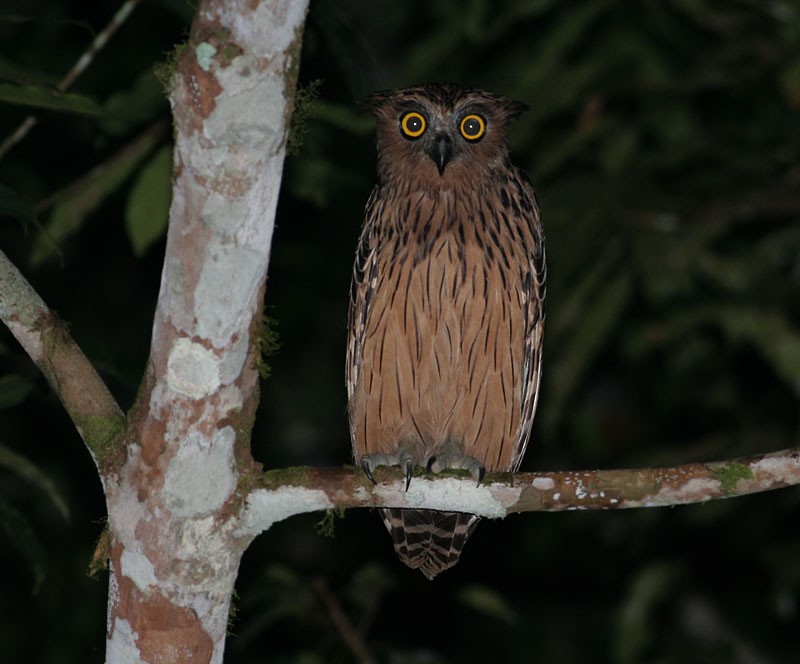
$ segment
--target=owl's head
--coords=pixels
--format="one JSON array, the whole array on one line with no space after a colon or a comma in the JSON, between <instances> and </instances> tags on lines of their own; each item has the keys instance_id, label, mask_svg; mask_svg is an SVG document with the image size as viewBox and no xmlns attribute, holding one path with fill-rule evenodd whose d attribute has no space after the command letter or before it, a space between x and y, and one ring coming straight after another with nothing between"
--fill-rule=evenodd
<instances>
[{"instance_id":1,"label":"owl's head","mask_svg":"<svg viewBox=\"0 0 800 664\"><path fill-rule=\"evenodd\" d=\"M477 89L467 89L453 84L431 83L401 89L378 92L365 99L365 107L377 117L378 173L385 177L414 175L433 186L445 179L475 176L482 169L500 165L508 156L506 130L508 123L527 109L527 105Z\"/></svg>"}]
</instances>

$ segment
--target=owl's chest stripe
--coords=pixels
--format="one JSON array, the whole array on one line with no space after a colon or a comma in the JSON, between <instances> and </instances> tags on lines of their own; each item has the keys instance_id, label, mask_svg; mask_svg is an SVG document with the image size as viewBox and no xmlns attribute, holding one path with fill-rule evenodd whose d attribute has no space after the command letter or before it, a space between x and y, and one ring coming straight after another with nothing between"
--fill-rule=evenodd
<instances>
[{"instance_id":1,"label":"owl's chest stripe","mask_svg":"<svg viewBox=\"0 0 800 664\"><path fill-rule=\"evenodd\" d=\"M388 428L405 429L404 420L427 447L455 438L468 449L477 450L481 438L494 441L487 453L476 453L492 467L502 462L513 446L521 412L521 367L524 348L521 297L507 291L510 283L503 262L497 260L498 252L485 251L491 240L482 246L468 241L462 224L452 233L443 233L423 251L411 244L382 252L394 265L379 266L379 272L387 276L380 280L369 309L361 369L367 390L365 408L374 398L376 419L370 434L381 440Z\"/></svg>"}]
</instances>

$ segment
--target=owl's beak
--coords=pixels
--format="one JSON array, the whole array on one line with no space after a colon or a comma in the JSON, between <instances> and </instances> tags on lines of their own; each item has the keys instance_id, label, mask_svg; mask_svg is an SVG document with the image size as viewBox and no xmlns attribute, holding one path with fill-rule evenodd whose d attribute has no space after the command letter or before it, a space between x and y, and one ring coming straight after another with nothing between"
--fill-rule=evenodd
<instances>
[{"instance_id":1,"label":"owl's beak","mask_svg":"<svg viewBox=\"0 0 800 664\"><path fill-rule=\"evenodd\" d=\"M447 134L441 133L436 135L430 150L429 155L436 164L440 175L442 175L452 156L452 143L450 138Z\"/></svg>"}]
</instances>

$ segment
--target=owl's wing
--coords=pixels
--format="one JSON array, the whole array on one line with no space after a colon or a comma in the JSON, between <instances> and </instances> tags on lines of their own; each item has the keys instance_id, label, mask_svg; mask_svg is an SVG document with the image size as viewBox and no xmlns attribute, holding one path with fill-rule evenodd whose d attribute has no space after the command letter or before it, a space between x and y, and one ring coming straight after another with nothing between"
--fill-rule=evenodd
<instances>
[{"instance_id":1,"label":"owl's wing","mask_svg":"<svg viewBox=\"0 0 800 664\"><path fill-rule=\"evenodd\" d=\"M348 399L352 398L358 379L363 351L363 346L370 303L377 283L377 268L378 240L374 218L378 213L376 209L379 196L379 186L375 186L366 206L366 220L358 243L350 291L347 350L345 375Z\"/></svg>"},{"instance_id":2,"label":"owl's wing","mask_svg":"<svg viewBox=\"0 0 800 664\"><path fill-rule=\"evenodd\" d=\"M529 258L529 269L524 278L522 288L522 300L525 311L526 328L522 378L522 414L518 429L517 450L513 464L513 470L517 470L521 462L529 439L537 404L542 366L542 351L545 310L546 278L546 264L544 238L539 215L539 209L532 187L525 177L525 194L530 196L530 205L531 223L535 244Z\"/></svg>"}]
</instances>

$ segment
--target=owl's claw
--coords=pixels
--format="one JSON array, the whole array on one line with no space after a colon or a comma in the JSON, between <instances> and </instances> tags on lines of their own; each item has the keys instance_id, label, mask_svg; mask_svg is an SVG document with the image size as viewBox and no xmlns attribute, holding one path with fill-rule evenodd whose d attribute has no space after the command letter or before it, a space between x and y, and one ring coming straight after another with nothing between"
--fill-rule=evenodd
<instances>
[{"instance_id":1,"label":"owl's claw","mask_svg":"<svg viewBox=\"0 0 800 664\"><path fill-rule=\"evenodd\" d=\"M366 476L373 485L377 484L371 469L370 463L367 457L363 457L361 461L361 466Z\"/></svg>"},{"instance_id":2,"label":"owl's claw","mask_svg":"<svg viewBox=\"0 0 800 664\"><path fill-rule=\"evenodd\" d=\"M377 484L373 474L373 469L380 466L399 466L404 473L405 477L405 489L407 492L413 475L414 463L412 456L407 452L403 450L399 450L394 454L386 454L376 453L363 456L360 462L360 464L366 476L373 484Z\"/></svg>"},{"instance_id":3,"label":"owl's claw","mask_svg":"<svg viewBox=\"0 0 800 664\"><path fill-rule=\"evenodd\" d=\"M405 470L406 480L405 491L407 492L409 488L413 473L413 469L414 463L409 459L405 461Z\"/></svg>"}]
</instances>

